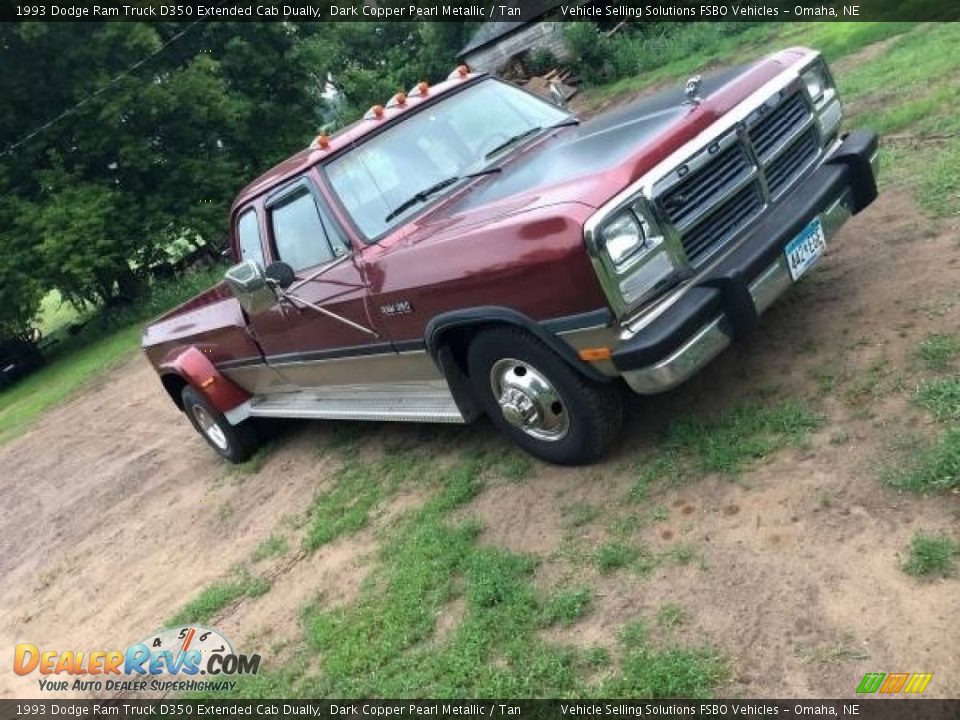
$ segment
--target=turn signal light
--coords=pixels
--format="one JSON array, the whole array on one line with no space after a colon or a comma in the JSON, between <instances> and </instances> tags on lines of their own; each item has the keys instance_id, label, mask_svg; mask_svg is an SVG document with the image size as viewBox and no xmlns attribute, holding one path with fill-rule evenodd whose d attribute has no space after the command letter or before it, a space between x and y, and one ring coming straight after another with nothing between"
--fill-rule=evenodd
<instances>
[{"instance_id":1,"label":"turn signal light","mask_svg":"<svg viewBox=\"0 0 960 720\"><path fill-rule=\"evenodd\" d=\"M585 361L591 362L607 360L611 359L611 350L607 347L597 347L595 348L584 348L579 350L578 354L581 359Z\"/></svg>"}]
</instances>

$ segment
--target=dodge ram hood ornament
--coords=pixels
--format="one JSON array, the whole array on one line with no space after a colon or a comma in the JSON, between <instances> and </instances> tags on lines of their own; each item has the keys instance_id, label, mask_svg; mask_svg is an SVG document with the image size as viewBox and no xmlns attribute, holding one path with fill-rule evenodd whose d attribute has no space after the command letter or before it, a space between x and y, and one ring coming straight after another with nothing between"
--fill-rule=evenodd
<instances>
[{"instance_id":1,"label":"dodge ram hood ornament","mask_svg":"<svg viewBox=\"0 0 960 720\"><path fill-rule=\"evenodd\" d=\"M685 86L685 94L689 103L694 105L698 105L702 102L702 98L698 95L702 86L702 77L699 75L695 75L688 79Z\"/></svg>"}]
</instances>

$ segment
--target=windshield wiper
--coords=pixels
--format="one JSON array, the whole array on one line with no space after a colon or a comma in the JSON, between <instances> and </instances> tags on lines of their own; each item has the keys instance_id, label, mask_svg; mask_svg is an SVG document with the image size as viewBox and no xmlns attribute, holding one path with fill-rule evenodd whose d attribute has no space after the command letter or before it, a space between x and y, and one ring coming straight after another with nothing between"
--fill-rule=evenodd
<instances>
[{"instance_id":1,"label":"windshield wiper","mask_svg":"<svg viewBox=\"0 0 960 720\"><path fill-rule=\"evenodd\" d=\"M433 195L453 184L462 180L499 172L501 171L501 167L489 167L478 171L462 175L452 176L439 181L428 187L416 193L399 205L385 217L384 222L389 222L407 210L416 205L425 202Z\"/></svg>"},{"instance_id":2,"label":"windshield wiper","mask_svg":"<svg viewBox=\"0 0 960 720\"><path fill-rule=\"evenodd\" d=\"M537 126L530 128L515 135L495 147L485 154L485 159L489 159L494 155L509 147L534 134L543 130L551 130L579 124L580 120L575 117L571 117L547 126Z\"/></svg>"},{"instance_id":3,"label":"windshield wiper","mask_svg":"<svg viewBox=\"0 0 960 720\"><path fill-rule=\"evenodd\" d=\"M485 159L488 159L505 149L534 134L544 129L540 126L535 126L512 136L486 153Z\"/></svg>"}]
</instances>

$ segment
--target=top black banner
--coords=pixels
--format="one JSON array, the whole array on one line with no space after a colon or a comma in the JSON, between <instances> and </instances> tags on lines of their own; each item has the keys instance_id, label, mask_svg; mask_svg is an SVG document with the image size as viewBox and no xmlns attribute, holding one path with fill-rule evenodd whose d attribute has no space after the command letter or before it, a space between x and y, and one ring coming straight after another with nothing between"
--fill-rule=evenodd
<instances>
[{"instance_id":1,"label":"top black banner","mask_svg":"<svg viewBox=\"0 0 960 720\"><path fill-rule=\"evenodd\" d=\"M393 22L415 21L438 22L489 21L522 23L538 21L572 22L577 21L612 22L759 22L954 21L960 19L960 0L861 0L816 2L809 0L651 0L614 2L535 0L512 0L506 3L495 0L457 0L428 2L421 0L352 0L311 2L307 0L200 0L196 2L139 2L127 0L0 0L0 21L161 21L178 20L212 22L234 21L339 22Z\"/></svg>"}]
</instances>

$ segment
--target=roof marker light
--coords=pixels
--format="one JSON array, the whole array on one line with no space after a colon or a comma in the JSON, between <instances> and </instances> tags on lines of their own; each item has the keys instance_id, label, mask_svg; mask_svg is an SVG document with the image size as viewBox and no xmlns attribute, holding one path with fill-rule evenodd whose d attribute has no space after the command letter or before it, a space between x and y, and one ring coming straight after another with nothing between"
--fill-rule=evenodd
<instances>
[{"instance_id":1,"label":"roof marker light","mask_svg":"<svg viewBox=\"0 0 960 720\"><path fill-rule=\"evenodd\" d=\"M373 105L364 116L364 119L382 119L384 115L384 107L381 105Z\"/></svg>"},{"instance_id":2,"label":"roof marker light","mask_svg":"<svg viewBox=\"0 0 960 720\"><path fill-rule=\"evenodd\" d=\"M402 107L406 106L407 101L407 97L406 93L402 92L397 92L388 102L386 106L388 108L398 107L396 106Z\"/></svg>"},{"instance_id":3,"label":"roof marker light","mask_svg":"<svg viewBox=\"0 0 960 720\"><path fill-rule=\"evenodd\" d=\"M311 148L323 150L325 151L330 149L329 136L325 133L320 133L314 140L311 144Z\"/></svg>"},{"instance_id":4,"label":"roof marker light","mask_svg":"<svg viewBox=\"0 0 960 720\"><path fill-rule=\"evenodd\" d=\"M429 84L425 81L420 81L408 94L408 96L417 97L427 97L429 90Z\"/></svg>"},{"instance_id":5,"label":"roof marker light","mask_svg":"<svg viewBox=\"0 0 960 720\"><path fill-rule=\"evenodd\" d=\"M466 64L460 64L448 77L448 79L466 79L470 73L470 67Z\"/></svg>"}]
</instances>

